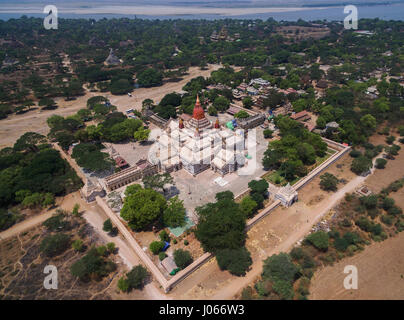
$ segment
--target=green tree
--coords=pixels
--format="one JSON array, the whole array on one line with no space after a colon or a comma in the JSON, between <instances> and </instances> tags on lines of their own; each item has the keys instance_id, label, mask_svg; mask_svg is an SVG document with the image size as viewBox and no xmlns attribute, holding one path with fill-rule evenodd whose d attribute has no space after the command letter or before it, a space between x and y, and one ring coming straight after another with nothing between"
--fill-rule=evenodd
<instances>
[{"instance_id":1,"label":"green tree","mask_svg":"<svg viewBox=\"0 0 404 320\"><path fill-rule=\"evenodd\" d=\"M143 142L147 141L148 138L151 131L150 129L139 128L134 134L134 138L136 141Z\"/></svg>"},{"instance_id":2,"label":"green tree","mask_svg":"<svg viewBox=\"0 0 404 320\"><path fill-rule=\"evenodd\" d=\"M150 244L149 248L151 252L155 255L156 255L164 248L165 244L163 241L154 241Z\"/></svg>"},{"instance_id":3,"label":"green tree","mask_svg":"<svg viewBox=\"0 0 404 320\"><path fill-rule=\"evenodd\" d=\"M113 230L113 226L111 221L112 220L108 219L104 221L103 226L103 231L107 232L111 232Z\"/></svg>"},{"instance_id":4,"label":"green tree","mask_svg":"<svg viewBox=\"0 0 404 320\"><path fill-rule=\"evenodd\" d=\"M70 243L70 239L68 235L61 233L54 235L50 235L44 238L41 243L40 245L40 249L45 255L49 257L53 257L58 255L62 253L69 247Z\"/></svg>"},{"instance_id":5,"label":"green tree","mask_svg":"<svg viewBox=\"0 0 404 320\"><path fill-rule=\"evenodd\" d=\"M84 247L84 244L82 240L81 239L77 239L75 240L74 240L72 244L72 248L76 251L80 252L83 251Z\"/></svg>"},{"instance_id":6,"label":"green tree","mask_svg":"<svg viewBox=\"0 0 404 320\"><path fill-rule=\"evenodd\" d=\"M173 256L174 256L174 260L176 264L179 268L184 269L190 264L191 264L193 260L191 255L189 251L180 249L176 249L178 250L175 250Z\"/></svg>"},{"instance_id":7,"label":"green tree","mask_svg":"<svg viewBox=\"0 0 404 320\"><path fill-rule=\"evenodd\" d=\"M337 178L332 174L328 173L326 173L320 176L320 185L321 189L328 191L335 191L337 190L337 186L339 182Z\"/></svg>"},{"instance_id":8,"label":"green tree","mask_svg":"<svg viewBox=\"0 0 404 320\"><path fill-rule=\"evenodd\" d=\"M216 258L219 266L221 270L229 270L230 273L237 276L244 276L247 271L251 265L252 261L251 256L249 252L246 248L242 247L243 248L231 249L223 249L219 250L216 254Z\"/></svg>"},{"instance_id":9,"label":"green tree","mask_svg":"<svg viewBox=\"0 0 404 320\"><path fill-rule=\"evenodd\" d=\"M130 195L125 198L124 205L121 211L121 217L126 220L131 228L135 230L139 230L143 229L151 224L161 218L164 211L166 207L166 201L164 197L159 193L153 190L149 189L141 189L135 193Z\"/></svg>"},{"instance_id":10,"label":"green tree","mask_svg":"<svg viewBox=\"0 0 404 320\"><path fill-rule=\"evenodd\" d=\"M251 97L250 96L246 96L248 97L243 98L242 103L243 103L243 107L247 109L251 109L254 103Z\"/></svg>"},{"instance_id":11,"label":"green tree","mask_svg":"<svg viewBox=\"0 0 404 320\"><path fill-rule=\"evenodd\" d=\"M351 166L351 171L352 171L358 175L364 174L372 168L372 161L368 158L364 156L359 156L361 157L355 158L353 160Z\"/></svg>"},{"instance_id":12,"label":"green tree","mask_svg":"<svg viewBox=\"0 0 404 320\"><path fill-rule=\"evenodd\" d=\"M329 242L329 236L326 232L322 231L319 231L315 232L306 237L305 241L306 241L311 244L316 248L321 251L326 251L328 250Z\"/></svg>"},{"instance_id":13,"label":"green tree","mask_svg":"<svg viewBox=\"0 0 404 320\"><path fill-rule=\"evenodd\" d=\"M240 207L241 209L247 217L250 217L255 213L258 206L257 202L252 199L251 196L248 195L244 197L240 203Z\"/></svg>"},{"instance_id":14,"label":"green tree","mask_svg":"<svg viewBox=\"0 0 404 320\"><path fill-rule=\"evenodd\" d=\"M185 223L186 215L186 211L182 200L179 199L177 195L168 201L166 209L164 210L163 217L163 221L165 225L172 228L184 226L186 222Z\"/></svg>"},{"instance_id":15,"label":"green tree","mask_svg":"<svg viewBox=\"0 0 404 320\"><path fill-rule=\"evenodd\" d=\"M238 205L233 200L226 199L213 203L209 203L201 207L196 208L196 211L199 216L199 222L195 231L196 236L205 251L214 252L221 249L235 249L244 245L246 235L244 229L245 229L246 217Z\"/></svg>"}]
</instances>

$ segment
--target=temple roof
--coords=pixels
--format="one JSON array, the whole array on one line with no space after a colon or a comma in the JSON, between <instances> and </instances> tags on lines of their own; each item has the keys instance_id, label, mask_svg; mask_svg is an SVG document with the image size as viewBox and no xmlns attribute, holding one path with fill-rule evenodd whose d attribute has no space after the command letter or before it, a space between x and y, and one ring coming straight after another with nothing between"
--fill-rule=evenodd
<instances>
[{"instance_id":1,"label":"temple roof","mask_svg":"<svg viewBox=\"0 0 404 320\"><path fill-rule=\"evenodd\" d=\"M197 120L201 120L205 118L204 110L203 109L200 103L199 96L197 96L197 98L195 106L193 112L193 118Z\"/></svg>"}]
</instances>

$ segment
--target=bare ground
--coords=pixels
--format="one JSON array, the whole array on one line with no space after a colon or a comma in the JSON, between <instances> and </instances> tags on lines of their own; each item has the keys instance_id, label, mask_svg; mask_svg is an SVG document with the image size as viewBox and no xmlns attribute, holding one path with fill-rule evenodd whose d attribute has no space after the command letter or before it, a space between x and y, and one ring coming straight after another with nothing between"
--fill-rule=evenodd
<instances>
[{"instance_id":1,"label":"bare ground","mask_svg":"<svg viewBox=\"0 0 404 320\"><path fill-rule=\"evenodd\" d=\"M352 257L346 258L332 266L328 266L315 273L311 282L310 293L311 291L310 299L344 300L371 299L393 299L400 300L404 299L404 250L401 248L404 241L404 233L401 233L396 236L379 243L375 243L368 247L362 252ZM353 265L357 267L358 271L358 290L346 290L343 285L344 278L348 275L343 272L346 265Z\"/></svg>"}]
</instances>

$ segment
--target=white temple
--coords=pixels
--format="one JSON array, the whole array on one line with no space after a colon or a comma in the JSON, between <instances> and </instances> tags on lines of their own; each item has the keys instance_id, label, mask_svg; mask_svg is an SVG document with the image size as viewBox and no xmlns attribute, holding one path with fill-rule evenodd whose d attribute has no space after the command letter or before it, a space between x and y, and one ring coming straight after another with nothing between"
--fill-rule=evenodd
<instances>
[{"instance_id":1,"label":"white temple","mask_svg":"<svg viewBox=\"0 0 404 320\"><path fill-rule=\"evenodd\" d=\"M188 121L178 120L170 120L164 133L157 138L158 151L157 157L161 169L169 172L183 168L194 176L203 171L209 168L223 175L235 171L245 163L245 158L244 154L245 146L244 130L233 131L227 128L220 128L218 120L212 127L212 123L206 118L198 96L193 112L193 117Z\"/></svg>"}]
</instances>

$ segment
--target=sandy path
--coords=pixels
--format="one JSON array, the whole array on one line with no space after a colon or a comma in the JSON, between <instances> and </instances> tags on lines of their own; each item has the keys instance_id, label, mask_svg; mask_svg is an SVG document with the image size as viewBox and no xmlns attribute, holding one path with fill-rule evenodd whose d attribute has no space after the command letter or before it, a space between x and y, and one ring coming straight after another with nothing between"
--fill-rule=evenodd
<instances>
[{"instance_id":1,"label":"sandy path","mask_svg":"<svg viewBox=\"0 0 404 320\"><path fill-rule=\"evenodd\" d=\"M0 240L4 240L19 234L24 231L28 230L50 218L55 211L49 211L44 213L43 213L22 221L22 222L16 224L10 228L4 231L0 232Z\"/></svg>"},{"instance_id":2,"label":"sandy path","mask_svg":"<svg viewBox=\"0 0 404 320\"><path fill-rule=\"evenodd\" d=\"M200 76L209 77L212 71L219 69L220 65L208 65L207 70L200 70L198 66L189 68L188 73L178 82L169 82L159 87L134 89L131 98L127 95L115 96L109 93L89 92L73 101L65 101L64 98L56 98L55 100L59 107L55 110L50 110L42 111L39 109L33 110L21 115L12 115L6 119L1 120L0 125L0 149L8 146L12 146L19 137L27 131L31 131L46 135L49 131L46 121L47 118L54 114L60 115L65 117L74 114L79 110L86 107L87 100L91 97L98 95L103 95L110 99L112 104L117 106L118 110L123 112L131 108L140 110L142 101L148 98L152 99L156 104L167 94L176 91L180 91L185 84L193 78Z\"/></svg>"}]
</instances>

